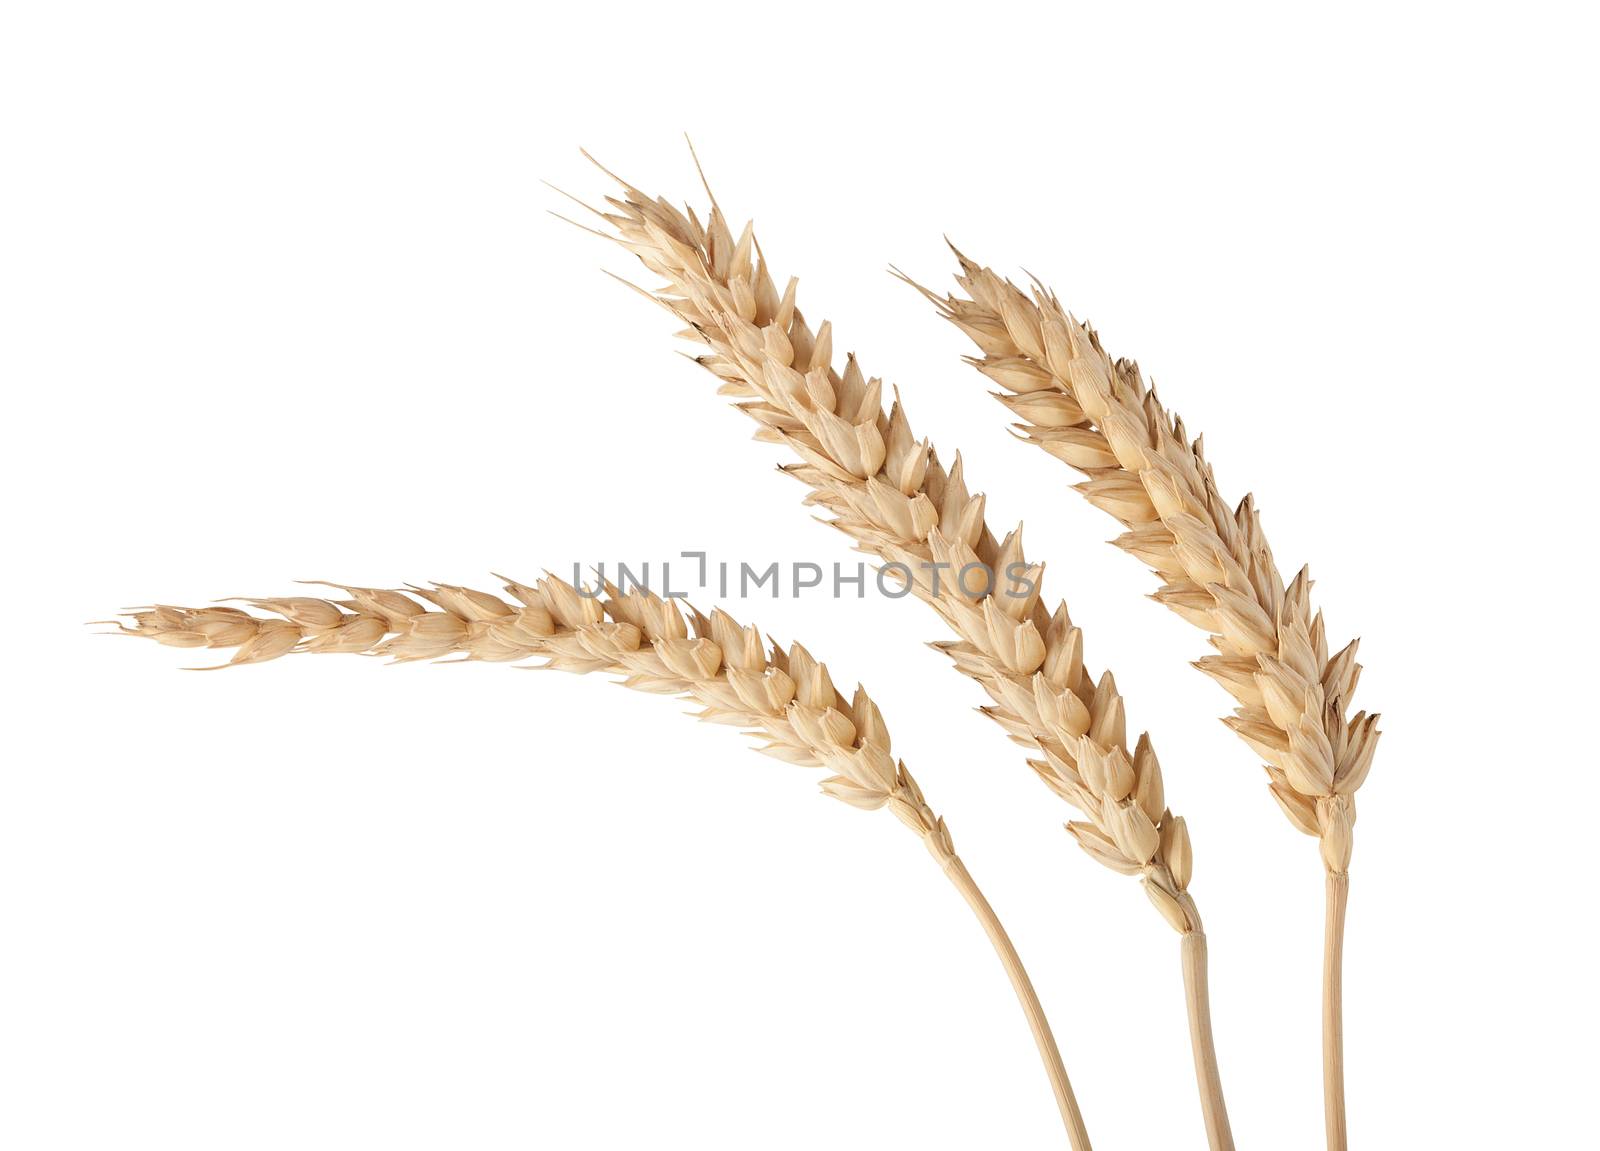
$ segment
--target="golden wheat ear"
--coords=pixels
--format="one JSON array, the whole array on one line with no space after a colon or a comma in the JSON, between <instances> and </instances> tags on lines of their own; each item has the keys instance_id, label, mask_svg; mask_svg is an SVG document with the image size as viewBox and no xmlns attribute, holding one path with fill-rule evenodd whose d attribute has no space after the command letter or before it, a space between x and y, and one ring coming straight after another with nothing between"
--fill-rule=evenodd
<instances>
[{"instance_id":1,"label":"golden wheat ear","mask_svg":"<svg viewBox=\"0 0 1600 1151\"><path fill-rule=\"evenodd\" d=\"M1051 790L1084 814L1066 828L1089 856L1119 872L1140 875L1149 900L1180 935L1186 985L1204 1119L1214 1151L1232 1147L1212 1042L1204 973L1205 948L1201 920L1189 889L1192 855L1186 825L1167 806L1159 763L1149 738L1127 739L1124 701L1109 671L1096 678L1085 668L1083 636L1061 603L1052 613L1041 599L1043 567L1025 560L1020 526L999 540L985 521L985 497L970 492L958 452L947 471L928 441L916 438L898 393L886 411L882 380L868 377L852 354L836 369L832 325L825 320L813 330L799 311L795 279L779 289L749 223L736 236L713 198L704 220L619 180L621 191L594 212L606 233L664 283L654 290L640 289L685 325L681 335L702 347L696 361L719 380L718 390L758 424L757 439L786 447L797 459L783 470L809 488L805 503L823 510L860 549L877 557L943 618L956 637L934 645L987 691L994 704L982 710L1034 755L1028 763ZM961 580L967 571L987 572L987 578Z\"/></svg>"},{"instance_id":2,"label":"golden wheat ear","mask_svg":"<svg viewBox=\"0 0 1600 1151\"><path fill-rule=\"evenodd\" d=\"M689 698L702 707L698 719L746 728L764 741L759 750L780 760L829 772L820 785L828 795L860 809L887 808L920 839L979 920L994 947L1021 1003L1074 1151L1089 1151L1088 1136L1052 1032L1028 976L1003 926L955 851L945 821L934 813L904 763L893 758L889 732L876 705L861 687L848 699L837 690L826 666L800 645L767 647L758 629L742 625L721 610L705 615L638 589L624 594L610 584L591 595L552 576L531 585L506 580L506 598L454 585L412 586L403 591L332 584L347 598L278 597L242 601L268 616L229 607L189 608L162 606L132 611L116 624L122 633L185 648L234 649L224 668L264 662L295 653L364 653L404 662L452 658L491 662L542 661L539 666L572 672L622 675L628 688Z\"/></svg>"},{"instance_id":3,"label":"golden wheat ear","mask_svg":"<svg viewBox=\"0 0 1600 1151\"><path fill-rule=\"evenodd\" d=\"M1165 409L1132 360L1111 360L1094 331L1064 310L1053 294L1036 282L1026 291L953 249L961 294L941 296L904 277L978 346L969 362L1002 390L992 393L1015 417L1019 436L1083 474L1076 491L1121 522L1127 532L1113 542L1145 562L1164 582L1153 597L1208 633L1215 652L1194 664L1226 689L1238 706L1225 721L1265 762L1271 794L1296 829L1319 838L1325 870L1324 1074L1327 1146L1342 1151L1346 1144L1342 1051L1341 954L1356 792L1368 776L1379 734L1376 714L1348 713L1359 675L1355 642L1330 655L1321 613L1312 611L1308 569L1284 584L1250 495L1234 507L1222 499L1200 437L1190 440L1181 418Z\"/></svg>"}]
</instances>

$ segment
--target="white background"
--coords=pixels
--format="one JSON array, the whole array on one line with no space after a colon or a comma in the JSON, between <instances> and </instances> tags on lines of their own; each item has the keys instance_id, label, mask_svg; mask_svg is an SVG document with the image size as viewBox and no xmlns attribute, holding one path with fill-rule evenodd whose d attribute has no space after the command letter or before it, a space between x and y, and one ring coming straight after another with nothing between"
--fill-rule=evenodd
<instances>
[{"instance_id":1,"label":"white background","mask_svg":"<svg viewBox=\"0 0 1600 1151\"><path fill-rule=\"evenodd\" d=\"M220 675L180 674L203 657L95 635L82 624L126 605L293 592L295 578L462 581L698 548L727 559L854 561L672 341L672 320L599 273L642 274L626 255L551 218L547 179L591 199L608 190L580 143L653 192L703 203L680 134L691 132L729 214L755 216L776 271L802 277L801 306L903 393L918 432L964 454L997 526L1027 517L1030 546L1163 754L1171 803L1193 827L1224 1077L1241 1148L1317 1146L1321 863L1272 805L1253 756L1216 721L1226 697L1187 666L1203 637L1141 595L1154 585L1049 457L1013 446L952 331L884 268L947 282L943 232L992 265L1044 277L1204 435L1227 495L1256 491L1282 565L1311 561L1335 643L1363 635L1361 704L1385 712L1386 739L1361 801L1346 963L1350 1125L1356 1147L1580 1145L1593 1083L1595 218L1593 33L1574 6L1115 7L700 5L8 5L0 35L0 365L5 383L6 712L0 806L0 1144L8 1148L1050 1147L1062 1142L1044 1077L989 945L916 842L891 820L826 801L805 772L750 755L737 733L684 722L680 707L574 677L300 657ZM1130 882L1083 859L1059 828L1066 815L974 706L980 694L922 645L940 629L918 604L815 598L729 605L872 687L897 741L1030 963L1097 1141L1109 1149L1200 1146L1174 937Z\"/></svg>"}]
</instances>

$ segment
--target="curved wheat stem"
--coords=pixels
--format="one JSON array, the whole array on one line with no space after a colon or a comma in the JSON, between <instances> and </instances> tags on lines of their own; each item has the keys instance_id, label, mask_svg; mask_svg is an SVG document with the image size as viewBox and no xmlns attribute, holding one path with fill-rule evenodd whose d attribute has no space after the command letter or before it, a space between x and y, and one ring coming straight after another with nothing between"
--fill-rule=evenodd
<instances>
[{"instance_id":1,"label":"curved wheat stem","mask_svg":"<svg viewBox=\"0 0 1600 1151\"><path fill-rule=\"evenodd\" d=\"M1330 656L1322 616L1311 609L1309 572L1305 567L1285 586L1250 495L1232 509L1221 497L1199 438L1190 443L1182 419L1166 411L1133 362L1109 358L1092 328L1075 320L1042 285L1027 292L957 252L961 295L940 296L915 284L982 352L969 361L1004 390L994 394L1017 418L1021 436L1086 475L1076 490L1120 521L1128 531L1114 542L1147 563L1165 582L1153 597L1209 633L1217 652L1194 665L1225 687L1238 706L1225 721L1265 761L1271 792L1294 827L1319 839L1328 880L1328 933L1324 1009L1325 1091L1329 1147L1345 1147L1339 982L1344 908L1357 791L1368 774L1379 737L1377 714L1347 714L1361 669L1355 658L1358 640Z\"/></svg>"},{"instance_id":2,"label":"curved wheat stem","mask_svg":"<svg viewBox=\"0 0 1600 1151\"><path fill-rule=\"evenodd\" d=\"M1140 877L1151 901L1175 931L1199 934L1202 922L1188 888L1193 860L1186 826L1166 806L1160 766L1148 736L1126 739L1124 702L1109 671L1097 679L1084 668L1082 632L1072 624L1064 602L1052 613L1040 601L1043 568L1025 561L1020 526L998 542L984 519L984 497L969 493L959 453L946 472L928 441L915 438L899 395L886 413L880 380L866 377L853 355L836 371L831 324L812 329L798 311L794 279L779 293L749 224L736 239L714 199L706 223L619 180L624 195L607 198L602 235L619 243L666 283L655 292L641 290L688 326L682 335L705 346L697 361L721 381L720 391L761 426L756 438L788 447L801 459L783 470L811 488L806 503L825 509L834 525L908 581L914 593L938 612L959 638L934 645L985 688L995 704L983 710L1017 741L1040 756L1028 761L1048 787L1086 816L1066 826L1083 849L1103 865ZM1220 1089L1214 1081L1201 1090L1215 1149L1232 1147Z\"/></svg>"},{"instance_id":3,"label":"curved wheat stem","mask_svg":"<svg viewBox=\"0 0 1600 1151\"><path fill-rule=\"evenodd\" d=\"M1023 1008L1074 1151L1089 1151L1088 1135L1054 1038L1028 976L999 920L956 854L944 820L933 812L904 763L892 758L889 732L876 706L862 687L848 701L835 687L826 667L800 645L766 650L760 633L719 610L707 616L691 609L687 622L674 603L642 591L621 592L607 584L604 595L591 597L552 576L531 586L508 580L504 588L514 602L460 586L411 587L405 592L333 584L349 597L337 601L304 596L243 601L276 619L225 607L187 608L163 606L132 612L116 623L122 632L179 647L236 649L225 667L268 661L293 653L369 653L406 661L446 658L502 662L541 658L548 669L621 674L625 685L643 691L687 697L702 705L701 720L744 727L767 741L759 750L787 762L828 770L821 788L835 798L866 811L886 807L919 837L972 910L992 942Z\"/></svg>"},{"instance_id":4,"label":"curved wheat stem","mask_svg":"<svg viewBox=\"0 0 1600 1151\"><path fill-rule=\"evenodd\" d=\"M1347 1146L1346 1114L1344 1093L1342 1007L1342 959L1345 913L1348 899L1349 877L1347 872L1335 873L1329 872L1325 881L1325 923L1323 1001L1323 1060L1326 1140L1329 1148L1341 1151Z\"/></svg>"}]
</instances>

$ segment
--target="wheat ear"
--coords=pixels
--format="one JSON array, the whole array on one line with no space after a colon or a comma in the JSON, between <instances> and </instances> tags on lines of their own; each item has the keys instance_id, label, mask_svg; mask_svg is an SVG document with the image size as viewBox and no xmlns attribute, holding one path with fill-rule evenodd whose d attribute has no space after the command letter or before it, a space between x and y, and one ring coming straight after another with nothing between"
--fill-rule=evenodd
<instances>
[{"instance_id":1,"label":"wheat ear","mask_svg":"<svg viewBox=\"0 0 1600 1151\"><path fill-rule=\"evenodd\" d=\"M292 653L370 653L408 662L446 657L502 662L541 658L548 669L623 675L626 687L686 697L702 706L698 719L748 728L767 741L759 750L787 762L830 771L820 785L826 793L861 810L887 808L918 836L978 918L1006 970L1028 1021L1074 1151L1090 1151L1088 1136L1052 1032L1024 967L994 911L957 855L944 821L932 811L903 762L893 759L889 732L878 709L862 687L848 700L836 689L826 667L798 644L766 650L759 630L741 625L720 609L707 616L690 608L687 622L675 604L640 589L623 593L611 585L592 596L552 576L531 586L507 580L504 588L513 601L459 586L410 587L406 592L339 585L347 600L294 597L244 600L275 619L227 607L186 608L163 606L128 613L127 622L115 621L122 632L174 646L237 649L225 667L268 661Z\"/></svg>"},{"instance_id":2,"label":"wheat ear","mask_svg":"<svg viewBox=\"0 0 1600 1151\"><path fill-rule=\"evenodd\" d=\"M1190 442L1182 419L1166 410L1132 361L1110 359L1093 330L1064 311L1055 296L1037 283L1029 293L957 252L961 296L940 296L915 284L982 352L968 361L1005 391L993 393L1017 417L1020 436L1086 475L1076 489L1128 529L1115 543L1146 562L1165 582L1153 597L1209 633L1217 653L1194 664L1230 692L1238 707L1224 722L1264 759L1272 794L1295 828L1319 838L1326 875L1324 1058L1326 1131L1329 1148L1346 1147L1341 1016L1341 954L1356 793L1368 774L1379 737L1378 714L1347 714L1361 669L1356 660L1357 640L1330 656L1321 611L1312 611L1308 568L1284 586L1251 495L1231 509L1220 494L1199 437Z\"/></svg>"},{"instance_id":3,"label":"wheat ear","mask_svg":"<svg viewBox=\"0 0 1600 1151\"><path fill-rule=\"evenodd\" d=\"M959 453L946 473L928 442L916 440L898 395L890 412L883 410L881 380L867 378L852 354L841 371L834 370L831 324L812 330L797 309L794 279L780 295L749 224L736 240L713 197L706 224L618 179L625 196L607 198L603 234L634 254L666 285L646 294L689 326L682 335L706 347L697 361L721 381L720 391L761 426L756 438L789 447L802 461L782 469L811 488L806 502L831 514L831 523L908 579L915 594L936 609L959 638L934 645L987 690L995 705L982 709L1018 742L1041 756L1028 762L1048 786L1087 817L1066 827L1089 856L1122 873L1139 874L1150 900L1182 938L1183 965L1201 976L1185 980L1205 1121L1214 1150L1232 1146L1211 1037L1201 919L1188 889L1193 859L1185 822L1167 809L1159 762L1147 735L1127 744L1124 703L1109 670L1097 680L1084 668L1082 631L1072 625L1064 602L1052 614L1039 601L1043 567L1025 561L1020 527L998 542L984 520L984 497L969 493ZM996 576L1023 573L1029 594L1002 594ZM971 591L960 575L975 567L987 573L985 586Z\"/></svg>"}]
</instances>

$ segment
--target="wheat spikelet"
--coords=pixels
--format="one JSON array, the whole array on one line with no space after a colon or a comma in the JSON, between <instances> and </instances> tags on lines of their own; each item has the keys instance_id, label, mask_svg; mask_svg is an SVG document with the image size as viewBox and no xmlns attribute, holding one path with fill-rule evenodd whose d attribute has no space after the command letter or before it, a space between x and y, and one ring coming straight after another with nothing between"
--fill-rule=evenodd
<instances>
[{"instance_id":1,"label":"wheat spikelet","mask_svg":"<svg viewBox=\"0 0 1600 1151\"><path fill-rule=\"evenodd\" d=\"M707 347L696 361L721 380L720 392L761 425L756 438L789 447L802 461L782 469L811 488L806 503L826 510L833 524L908 580L914 593L937 610L959 638L934 645L983 686L995 703L983 710L1021 744L1039 754L1029 763L1052 790L1086 815L1067 827L1088 855L1117 871L1140 875L1152 902L1178 932L1199 931L1201 921L1188 889L1193 858L1185 823L1167 809L1159 763L1148 736L1126 740L1124 702L1109 671L1096 680L1084 666L1082 632L1072 624L1064 602L1052 614L1040 601L1042 566L1026 562L1020 527L998 542L984 520L984 496L970 494L959 454L946 472L928 441L916 439L899 398L884 412L881 380L866 377L853 354L835 371L830 323L813 331L796 308L796 280L779 292L748 224L736 239L714 199L706 223L619 180L626 196L607 199L605 236L635 254L666 286L647 294L689 327L680 334ZM982 581L961 582L960 572L982 569ZM1020 577L1014 585L998 586L1011 573Z\"/></svg>"},{"instance_id":2,"label":"wheat spikelet","mask_svg":"<svg viewBox=\"0 0 1600 1151\"><path fill-rule=\"evenodd\" d=\"M1031 984L1004 930L955 851L945 821L932 811L915 779L891 753L891 737L878 708L862 687L848 700L835 686L826 667L800 645L766 648L759 631L718 610L706 616L690 607L687 621L674 603L639 589L623 593L609 583L594 596L552 576L531 585L506 580L508 599L456 585L413 586L401 591L332 584L349 598L281 597L243 600L271 618L228 607L187 608L162 605L129 613L115 623L121 632L180 648L235 648L231 660L208 670L265 662L295 653L367 653L403 662L447 658L499 662L543 659L543 667L573 672L621 674L625 687L694 699L701 720L745 728L765 740L759 750L782 761L831 772L820 784L825 793L860 810L887 808L918 836L972 908L995 946L1023 1006L1075 1151L1089 1151L1088 1138L1058 1050Z\"/></svg>"},{"instance_id":3,"label":"wheat spikelet","mask_svg":"<svg viewBox=\"0 0 1600 1151\"><path fill-rule=\"evenodd\" d=\"M1182 419L1165 409L1131 360L1111 360L1091 327L1076 320L1038 283L1027 292L956 251L962 296L936 294L914 283L982 352L968 361L1004 390L993 394L1017 417L1020 436L1086 475L1076 489L1128 529L1115 543L1148 564L1165 582L1153 597L1208 633L1217 652L1194 664L1228 690L1238 707L1225 721L1264 761L1272 794L1295 828L1318 838L1328 879L1327 1044L1330 1147L1344 1147L1338 968L1357 791L1367 777L1378 740L1377 714L1347 714L1360 673L1356 641L1330 656L1322 613L1311 608L1309 570L1303 567L1287 585L1280 576L1251 495L1230 509L1218 489L1200 437L1190 441Z\"/></svg>"}]
</instances>

